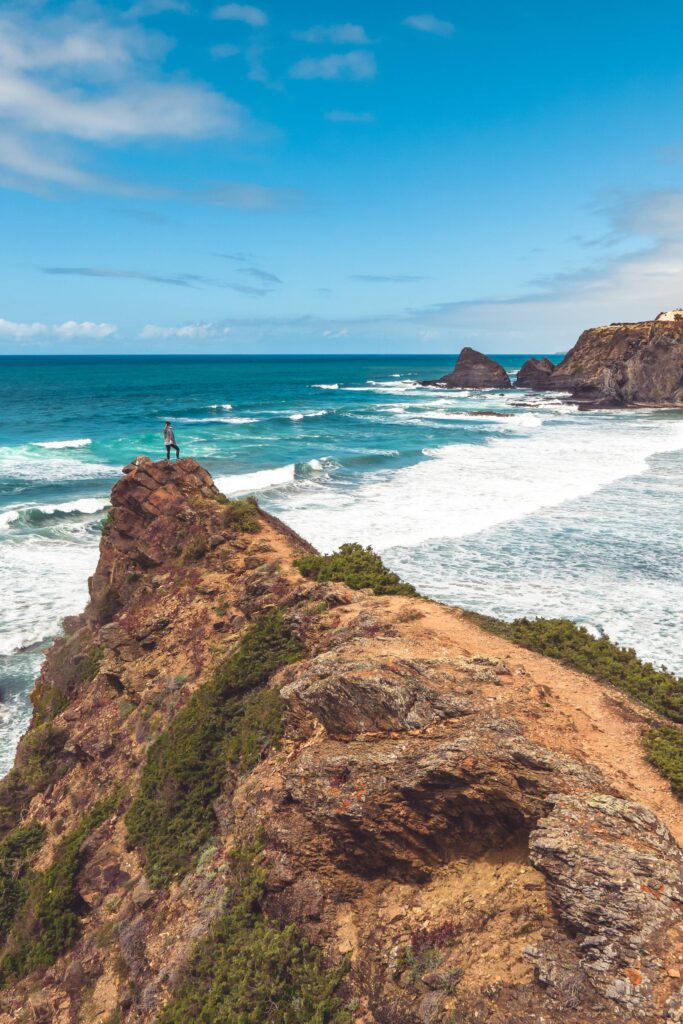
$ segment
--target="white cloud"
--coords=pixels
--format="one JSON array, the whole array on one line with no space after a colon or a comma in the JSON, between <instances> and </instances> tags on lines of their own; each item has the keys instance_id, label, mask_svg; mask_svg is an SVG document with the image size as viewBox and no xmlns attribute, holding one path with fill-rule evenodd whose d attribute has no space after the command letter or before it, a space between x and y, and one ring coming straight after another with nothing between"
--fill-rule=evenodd
<instances>
[{"instance_id":1,"label":"white cloud","mask_svg":"<svg viewBox=\"0 0 683 1024\"><path fill-rule=\"evenodd\" d=\"M264 27L268 22L268 15L262 10L254 6L235 3L228 3L215 8L213 12L213 18L221 20L230 20L243 22L253 27Z\"/></svg>"},{"instance_id":2,"label":"white cloud","mask_svg":"<svg viewBox=\"0 0 683 1024\"><path fill-rule=\"evenodd\" d=\"M132 187L118 187L104 175L93 175L82 169L83 143L118 143L159 138L187 140L213 136L234 137L243 133L248 118L243 107L205 84L176 78L165 73L161 63L174 41L131 20L115 19L112 9L92 3L79 14L50 15L48 5L32 4L0 14L0 165L12 174L9 185L49 182L73 188L132 192ZM144 0L145 9L185 9L180 0ZM41 138L49 142L49 148L42 147Z\"/></svg>"},{"instance_id":3,"label":"white cloud","mask_svg":"<svg viewBox=\"0 0 683 1024\"><path fill-rule=\"evenodd\" d=\"M55 334L62 338L69 338L84 337L100 339L110 337L116 333L118 329L116 325L109 323L95 323L90 321L78 322L71 320L58 325L55 325L53 329Z\"/></svg>"},{"instance_id":4,"label":"white cloud","mask_svg":"<svg viewBox=\"0 0 683 1024\"><path fill-rule=\"evenodd\" d=\"M38 322L30 323L20 323L0 318L0 336L6 336L18 339L29 338L46 333L48 329L47 325Z\"/></svg>"},{"instance_id":5,"label":"white cloud","mask_svg":"<svg viewBox=\"0 0 683 1024\"><path fill-rule=\"evenodd\" d=\"M163 326L155 324L148 324L143 327L138 336L141 340L178 338L187 339L196 339L219 338L224 337L231 333L231 328L210 322L199 322L178 326Z\"/></svg>"},{"instance_id":6,"label":"white cloud","mask_svg":"<svg viewBox=\"0 0 683 1024\"><path fill-rule=\"evenodd\" d=\"M311 43L331 43L337 45L365 45L371 42L363 26L351 23L345 23L326 26L315 26L307 30L292 33L293 37L298 40Z\"/></svg>"},{"instance_id":7,"label":"white cloud","mask_svg":"<svg viewBox=\"0 0 683 1024\"><path fill-rule=\"evenodd\" d=\"M356 112L337 110L326 112L325 116L326 120L339 123L351 123L364 124L373 123L375 119L374 115L368 112Z\"/></svg>"},{"instance_id":8,"label":"white cloud","mask_svg":"<svg viewBox=\"0 0 683 1024\"><path fill-rule=\"evenodd\" d=\"M41 322L27 323L16 322L0 318L0 335L20 340L37 337L43 335L55 335L60 338L69 338L85 337L97 339L110 337L118 331L118 327L114 324L104 323L96 323L88 321L80 322L70 320L63 323L50 326Z\"/></svg>"},{"instance_id":9,"label":"white cloud","mask_svg":"<svg viewBox=\"0 0 683 1024\"><path fill-rule=\"evenodd\" d=\"M342 54L334 54L321 58L310 58L301 60L291 67L289 73L290 77L297 79L346 79L357 80L373 78L376 74L377 70L376 62L373 54L367 51L355 50Z\"/></svg>"},{"instance_id":10,"label":"white cloud","mask_svg":"<svg viewBox=\"0 0 683 1024\"><path fill-rule=\"evenodd\" d=\"M403 21L402 24L422 32L443 36L450 36L453 32L455 27L453 23L449 21L440 19L431 14L424 14L406 17Z\"/></svg>"}]
</instances>

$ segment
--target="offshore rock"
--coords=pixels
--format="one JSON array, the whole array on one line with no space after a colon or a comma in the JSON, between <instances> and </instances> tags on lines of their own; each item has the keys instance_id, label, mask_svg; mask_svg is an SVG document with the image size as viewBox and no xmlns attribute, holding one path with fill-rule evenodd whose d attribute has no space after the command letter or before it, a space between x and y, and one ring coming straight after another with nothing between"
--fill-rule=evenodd
<instances>
[{"instance_id":1,"label":"offshore rock","mask_svg":"<svg viewBox=\"0 0 683 1024\"><path fill-rule=\"evenodd\" d=\"M531 357L524 363L519 372L515 382L515 387L542 390L548 387L548 381L550 374L555 370L555 365L546 357L541 358Z\"/></svg>"},{"instance_id":2,"label":"offshore rock","mask_svg":"<svg viewBox=\"0 0 683 1024\"><path fill-rule=\"evenodd\" d=\"M459 355L454 368L452 372L434 380L418 382L425 386L436 385L447 388L484 388L507 389L511 387L511 382L507 373L501 365L489 357L469 347L464 347Z\"/></svg>"}]
</instances>

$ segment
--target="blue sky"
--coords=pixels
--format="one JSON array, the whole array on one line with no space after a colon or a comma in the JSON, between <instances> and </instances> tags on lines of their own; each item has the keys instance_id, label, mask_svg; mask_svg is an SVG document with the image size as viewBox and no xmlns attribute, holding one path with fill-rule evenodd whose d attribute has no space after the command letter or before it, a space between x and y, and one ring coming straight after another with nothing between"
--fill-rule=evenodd
<instances>
[{"instance_id":1,"label":"blue sky","mask_svg":"<svg viewBox=\"0 0 683 1024\"><path fill-rule=\"evenodd\" d=\"M563 351L588 325L646 318L683 303L683 66L673 41L683 33L683 9L674 2L573 3L509 2L355 2L212 4L190 0L54 3L0 4L0 352L455 352L466 343L490 352Z\"/></svg>"}]
</instances>

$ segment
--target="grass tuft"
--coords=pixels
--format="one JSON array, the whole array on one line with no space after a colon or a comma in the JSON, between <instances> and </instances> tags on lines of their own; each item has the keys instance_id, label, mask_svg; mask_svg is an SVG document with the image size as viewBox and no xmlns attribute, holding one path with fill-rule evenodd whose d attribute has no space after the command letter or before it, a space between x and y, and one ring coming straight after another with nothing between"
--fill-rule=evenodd
<instances>
[{"instance_id":1,"label":"grass tuft","mask_svg":"<svg viewBox=\"0 0 683 1024\"><path fill-rule=\"evenodd\" d=\"M209 937L198 946L186 973L170 1002L161 1012L156 1024L229 1024L350 1024L351 1018L335 993L348 967L347 961L332 969L325 968L320 950L308 943L293 925L283 926L269 919L260 907L264 884L264 870L254 865L258 844L240 848L231 855L235 880L225 910Z\"/></svg>"},{"instance_id":2,"label":"grass tuft","mask_svg":"<svg viewBox=\"0 0 683 1024\"><path fill-rule=\"evenodd\" d=\"M418 596L413 586L400 580L399 576L385 567L381 559L371 548L355 543L346 543L333 555L305 555L294 563L305 577L323 582L343 582L353 589L357 590L369 588L378 596L391 595Z\"/></svg>"},{"instance_id":3,"label":"grass tuft","mask_svg":"<svg viewBox=\"0 0 683 1024\"><path fill-rule=\"evenodd\" d=\"M27 825L18 827L8 834L0 844L0 945L5 942L11 926L18 912L24 904L28 896L27 863L30 857L41 845L45 836L45 828L33 820Z\"/></svg>"},{"instance_id":4,"label":"grass tuft","mask_svg":"<svg viewBox=\"0 0 683 1024\"><path fill-rule=\"evenodd\" d=\"M79 931L79 913L82 909L75 886L76 878L83 861L82 846L89 834L109 817L116 803L116 797L97 802L78 827L61 840L50 868L28 879L26 891L9 933L0 965L0 985L24 976L35 969L50 966L75 940Z\"/></svg>"},{"instance_id":5,"label":"grass tuft","mask_svg":"<svg viewBox=\"0 0 683 1024\"><path fill-rule=\"evenodd\" d=\"M663 726L648 731L643 737L643 744L647 759L663 776L669 780L674 793L679 799L683 799L683 731L672 726Z\"/></svg>"},{"instance_id":6,"label":"grass tuft","mask_svg":"<svg viewBox=\"0 0 683 1024\"><path fill-rule=\"evenodd\" d=\"M226 529L235 530L239 532L254 533L260 531L259 510L255 497L250 496L242 499L226 500L223 515L223 524Z\"/></svg>"},{"instance_id":7,"label":"grass tuft","mask_svg":"<svg viewBox=\"0 0 683 1024\"><path fill-rule=\"evenodd\" d=\"M130 843L143 847L149 883L158 888L192 870L201 849L210 838L216 823L213 802L221 791L228 770L246 771L252 768L269 748L278 742L282 734L280 695L264 686L273 671L300 658L303 648L290 633L279 611L267 612L251 626L233 653L217 666L210 680L197 690L149 750L138 793L126 816Z\"/></svg>"},{"instance_id":8,"label":"grass tuft","mask_svg":"<svg viewBox=\"0 0 683 1024\"><path fill-rule=\"evenodd\" d=\"M20 743L14 766L0 784L0 835L11 830L27 809L33 797L62 776L71 764L71 760L64 752L65 732L47 722L29 730Z\"/></svg>"}]
</instances>

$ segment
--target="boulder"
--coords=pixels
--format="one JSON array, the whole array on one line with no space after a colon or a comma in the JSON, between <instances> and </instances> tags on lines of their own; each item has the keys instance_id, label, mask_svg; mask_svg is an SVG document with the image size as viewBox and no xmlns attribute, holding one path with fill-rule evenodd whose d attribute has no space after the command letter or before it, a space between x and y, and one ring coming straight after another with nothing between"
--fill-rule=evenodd
<instances>
[{"instance_id":1,"label":"boulder","mask_svg":"<svg viewBox=\"0 0 683 1024\"><path fill-rule=\"evenodd\" d=\"M548 378L555 368L555 365L546 357L540 358L532 357L525 361L518 374L514 386L520 388L527 388L535 390L544 390L548 385Z\"/></svg>"},{"instance_id":2,"label":"boulder","mask_svg":"<svg viewBox=\"0 0 683 1024\"><path fill-rule=\"evenodd\" d=\"M469 347L464 347L461 352L452 372L434 380L418 382L425 386L436 385L448 388L500 388L507 389L512 386L509 376L501 365L489 357Z\"/></svg>"}]
</instances>

